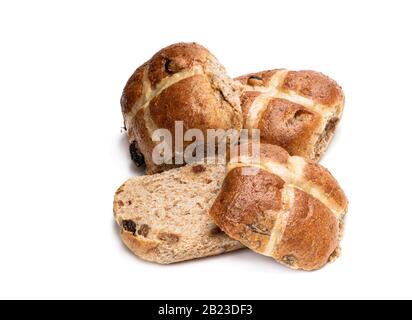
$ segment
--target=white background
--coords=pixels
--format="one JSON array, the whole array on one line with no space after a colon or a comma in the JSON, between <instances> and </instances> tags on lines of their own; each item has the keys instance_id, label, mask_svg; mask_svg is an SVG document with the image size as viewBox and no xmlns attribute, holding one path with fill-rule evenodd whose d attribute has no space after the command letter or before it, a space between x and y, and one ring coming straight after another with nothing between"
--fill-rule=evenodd
<instances>
[{"instance_id":1,"label":"white background","mask_svg":"<svg viewBox=\"0 0 412 320\"><path fill-rule=\"evenodd\" d=\"M412 9L410 1L207 1L2 1L0 5L0 186L0 298L125 298L129 299L212 298L238 299L335 298L412 298L412 268L411 149ZM139 260L123 247L112 218L112 199L116 188L128 178L141 173L131 164L124 135L120 131L122 123L119 101L124 84L135 69L163 47L179 41L195 41L209 48L227 68L232 76L271 68L314 69L330 75L343 86L347 100L343 119L332 145L322 163L332 171L348 195L350 205L342 257L335 263L313 273L291 271L266 258L247 251L170 266L160 266Z\"/></svg>"}]
</instances>

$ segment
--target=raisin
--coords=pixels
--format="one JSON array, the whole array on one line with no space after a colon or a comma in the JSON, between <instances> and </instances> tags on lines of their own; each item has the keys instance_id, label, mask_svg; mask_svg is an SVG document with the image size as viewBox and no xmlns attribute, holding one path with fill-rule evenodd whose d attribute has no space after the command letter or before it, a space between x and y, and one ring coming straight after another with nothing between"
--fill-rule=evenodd
<instances>
[{"instance_id":1,"label":"raisin","mask_svg":"<svg viewBox=\"0 0 412 320\"><path fill-rule=\"evenodd\" d=\"M171 65L171 60L169 59L167 59L164 66L165 66L165 70L170 73L172 72L171 70L170 63Z\"/></svg>"},{"instance_id":2,"label":"raisin","mask_svg":"<svg viewBox=\"0 0 412 320\"><path fill-rule=\"evenodd\" d=\"M248 84L252 86L262 85L263 83L263 78L256 75L253 75L248 78Z\"/></svg>"},{"instance_id":3,"label":"raisin","mask_svg":"<svg viewBox=\"0 0 412 320\"><path fill-rule=\"evenodd\" d=\"M131 220L123 220L122 222L122 226L124 230L130 232L134 235L136 234L136 230L137 226L135 222Z\"/></svg>"},{"instance_id":4,"label":"raisin","mask_svg":"<svg viewBox=\"0 0 412 320\"><path fill-rule=\"evenodd\" d=\"M138 235L140 235L146 238L147 237L150 230L150 227L146 224L142 224L139 229L138 231Z\"/></svg>"},{"instance_id":5,"label":"raisin","mask_svg":"<svg viewBox=\"0 0 412 320\"><path fill-rule=\"evenodd\" d=\"M132 144L131 142L129 149L132 161L139 167L141 166L145 163L144 158L144 157L137 147L137 144L135 140Z\"/></svg>"},{"instance_id":6,"label":"raisin","mask_svg":"<svg viewBox=\"0 0 412 320\"><path fill-rule=\"evenodd\" d=\"M179 242L179 238L180 239L178 235L172 233L168 233L164 232L158 235L158 238L159 240L171 243L175 243Z\"/></svg>"},{"instance_id":7,"label":"raisin","mask_svg":"<svg viewBox=\"0 0 412 320\"><path fill-rule=\"evenodd\" d=\"M187 59L183 57L175 57L172 59L167 58L164 63L164 67L167 73L173 74L183 70L189 67L190 67L190 61Z\"/></svg>"},{"instance_id":8,"label":"raisin","mask_svg":"<svg viewBox=\"0 0 412 320\"><path fill-rule=\"evenodd\" d=\"M214 228L210 230L209 234L212 236L216 236L223 233L223 232L219 227L215 226Z\"/></svg>"},{"instance_id":9,"label":"raisin","mask_svg":"<svg viewBox=\"0 0 412 320\"><path fill-rule=\"evenodd\" d=\"M206 171L206 168L202 165L197 165L193 167L192 170L195 173L201 173Z\"/></svg>"},{"instance_id":10,"label":"raisin","mask_svg":"<svg viewBox=\"0 0 412 320\"><path fill-rule=\"evenodd\" d=\"M295 257L292 255L287 255L289 256L285 256L282 258L282 262L286 264L287 265L291 266L295 265L297 261L296 257Z\"/></svg>"}]
</instances>

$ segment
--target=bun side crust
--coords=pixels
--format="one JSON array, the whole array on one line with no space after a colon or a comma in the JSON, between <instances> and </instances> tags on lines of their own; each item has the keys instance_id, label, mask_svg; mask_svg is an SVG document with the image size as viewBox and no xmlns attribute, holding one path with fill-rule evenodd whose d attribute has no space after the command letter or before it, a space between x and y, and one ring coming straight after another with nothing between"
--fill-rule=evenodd
<instances>
[{"instance_id":1,"label":"bun side crust","mask_svg":"<svg viewBox=\"0 0 412 320\"><path fill-rule=\"evenodd\" d=\"M252 163L251 159L243 158L237 162L228 164L228 171L221 190L209 213L216 224L230 236L256 252L272 257L281 263L295 269L312 270L319 269L339 255L339 242L342 235L344 218L346 214L348 202L342 190L336 181L325 168L298 157L288 157L287 162L283 161L286 151L276 146L261 144L261 163Z\"/></svg>"},{"instance_id":2,"label":"bun side crust","mask_svg":"<svg viewBox=\"0 0 412 320\"><path fill-rule=\"evenodd\" d=\"M333 137L340 120L343 111L345 98L342 89L335 81L320 73L313 71L290 71L282 69L267 71L247 75L237 78L243 86L243 92L241 96L244 124L247 129L256 128L261 130L261 137L263 142L279 145L284 148L292 155L304 157L314 161L319 161Z\"/></svg>"},{"instance_id":3,"label":"bun side crust","mask_svg":"<svg viewBox=\"0 0 412 320\"><path fill-rule=\"evenodd\" d=\"M122 111L125 116L131 112L134 106L142 96L143 92L143 82L145 74L145 71L147 67L147 63L137 69L130 78L127 83L123 91L121 99L121 103Z\"/></svg>"},{"instance_id":4,"label":"bun side crust","mask_svg":"<svg viewBox=\"0 0 412 320\"><path fill-rule=\"evenodd\" d=\"M328 263L331 258L335 256L335 252L339 245L339 223L332 211L321 202L311 195L304 192L297 188L290 188L293 193L293 203L289 210L286 221L286 227L275 251L271 253L275 259L292 268L301 268L307 270L315 270Z\"/></svg>"},{"instance_id":5,"label":"bun side crust","mask_svg":"<svg viewBox=\"0 0 412 320\"><path fill-rule=\"evenodd\" d=\"M157 166L151 161L153 148L157 145L151 139L153 132L159 128L173 130L175 121L183 121L184 130L195 128L205 132L209 129L233 129L240 130L242 126L242 113L240 103L240 84L228 77L224 68L208 50L196 43L179 43L161 50L148 62L136 70L125 86L121 101L123 114L129 138L129 143L137 142L137 147L146 159L147 173L152 174L163 170L166 166Z\"/></svg>"},{"instance_id":6,"label":"bun side crust","mask_svg":"<svg viewBox=\"0 0 412 320\"><path fill-rule=\"evenodd\" d=\"M333 199L334 203L336 203L337 208L346 208L348 204L348 201L343 191L339 186L337 181L327 169L320 165L316 163L308 162L304 168L302 175L302 179L310 186L318 186L329 199Z\"/></svg>"}]
</instances>

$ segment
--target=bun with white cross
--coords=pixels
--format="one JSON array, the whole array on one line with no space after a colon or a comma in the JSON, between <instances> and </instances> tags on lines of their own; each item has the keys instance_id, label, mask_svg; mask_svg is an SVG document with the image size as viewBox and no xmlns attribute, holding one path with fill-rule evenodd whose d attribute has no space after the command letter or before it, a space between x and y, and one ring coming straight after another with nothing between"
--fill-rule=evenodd
<instances>
[{"instance_id":1,"label":"bun with white cross","mask_svg":"<svg viewBox=\"0 0 412 320\"><path fill-rule=\"evenodd\" d=\"M342 237L345 217L348 205L347 198L338 183L328 170L318 164L296 156L290 156L282 147L266 144L260 144L260 159L258 163L249 155L227 165L227 172L222 188L209 213L216 224L231 238L239 241L244 245L256 252L273 258L279 262L294 269L315 270L336 259L340 253L340 241Z\"/></svg>"},{"instance_id":2,"label":"bun with white cross","mask_svg":"<svg viewBox=\"0 0 412 320\"><path fill-rule=\"evenodd\" d=\"M262 142L274 144L283 147L292 155L301 156L318 162L326 150L334 134L341 117L344 106L344 95L342 89L335 81L320 73L313 71L292 71L279 69L250 74L237 78L244 86L241 100L243 115L244 127L248 129L260 129L261 138Z\"/></svg>"},{"instance_id":3,"label":"bun with white cross","mask_svg":"<svg viewBox=\"0 0 412 320\"><path fill-rule=\"evenodd\" d=\"M200 129L205 137L207 129L241 130L242 124L242 115L240 103L240 93L241 85L227 75L225 69L207 49L195 43L177 43L161 50L146 63L137 69L128 81L124 89L121 100L122 110L130 144L132 159L139 165L145 162L147 166L147 173L151 174L169 169L176 165L169 164L156 165L152 158L152 152L156 145L152 140L152 134L157 129L166 129L173 134L175 133L175 121L183 121L183 134L189 129Z\"/></svg>"}]
</instances>

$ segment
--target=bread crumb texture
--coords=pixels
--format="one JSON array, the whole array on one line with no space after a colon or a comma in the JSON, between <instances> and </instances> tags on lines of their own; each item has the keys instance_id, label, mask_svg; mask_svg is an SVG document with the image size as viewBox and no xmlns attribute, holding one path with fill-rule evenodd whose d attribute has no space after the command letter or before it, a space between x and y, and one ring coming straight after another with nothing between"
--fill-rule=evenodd
<instances>
[{"instance_id":1,"label":"bread crumb texture","mask_svg":"<svg viewBox=\"0 0 412 320\"><path fill-rule=\"evenodd\" d=\"M240 243L227 237L211 220L208 213L220 189L225 172L225 165L194 164L150 176L138 177L130 179L117 190L114 201L114 215L119 226L122 240L129 249L142 259L163 264L167 264L215 255L239 249L243 247Z\"/></svg>"}]
</instances>

